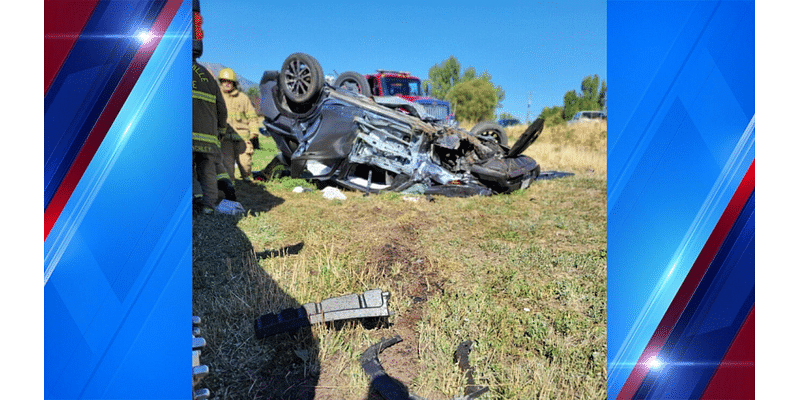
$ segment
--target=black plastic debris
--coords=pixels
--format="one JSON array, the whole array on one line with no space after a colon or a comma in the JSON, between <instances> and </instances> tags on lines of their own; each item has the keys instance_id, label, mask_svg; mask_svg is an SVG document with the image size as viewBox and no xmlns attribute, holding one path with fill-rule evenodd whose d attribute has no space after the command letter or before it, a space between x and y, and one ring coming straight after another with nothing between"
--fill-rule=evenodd
<instances>
[{"instance_id":1,"label":"black plastic debris","mask_svg":"<svg viewBox=\"0 0 800 400\"><path fill-rule=\"evenodd\" d=\"M266 314L255 320L255 335L258 339L282 333L293 331L313 324L343 320L376 317L387 317L391 315L388 305L389 293L378 289L366 291L362 294L350 294L324 300L318 303L308 303L296 309L285 309L276 314L272 313Z\"/></svg>"},{"instance_id":2,"label":"black plastic debris","mask_svg":"<svg viewBox=\"0 0 800 400\"><path fill-rule=\"evenodd\" d=\"M383 397L387 400L426 400L409 392L406 387L386 373L378 358L379 354L384 350L402 341L401 336L395 336L388 339L384 338L364 351L360 357L361 367L370 378L371 386ZM473 400L487 392L490 388L475 385L471 367L468 360L468 356L474 343L468 340L460 344L454 354L454 361L458 364L460 369L467 374L468 385L463 396L457 396L453 400Z\"/></svg>"},{"instance_id":3,"label":"black plastic debris","mask_svg":"<svg viewBox=\"0 0 800 400\"><path fill-rule=\"evenodd\" d=\"M570 172L550 171L542 171L536 179L537 180L548 180L566 177L574 176L575 174Z\"/></svg>"}]
</instances>

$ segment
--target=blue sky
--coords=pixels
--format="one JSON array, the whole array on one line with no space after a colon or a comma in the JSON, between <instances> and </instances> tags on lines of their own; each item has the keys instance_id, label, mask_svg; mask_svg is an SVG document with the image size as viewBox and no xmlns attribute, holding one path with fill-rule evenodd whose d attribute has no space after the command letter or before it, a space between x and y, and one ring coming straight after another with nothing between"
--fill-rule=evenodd
<instances>
[{"instance_id":1,"label":"blue sky","mask_svg":"<svg viewBox=\"0 0 800 400\"><path fill-rule=\"evenodd\" d=\"M523 120L528 110L528 96L531 91L530 119L534 118L544 106L562 105L564 92L578 90L583 77L595 74L606 80L606 2L578 0L529 2L509 0L446 2L408 0L400 2L352 1L315 1L294 2L243 0L201 0L201 9L204 20L204 53L200 61L226 65L247 79L258 82L264 70L278 70L286 57L295 52L303 52L316 57L327 75L353 70L365 74L381 69L408 71L424 80L430 67L445 61L451 54L458 59L463 70L472 65L479 74L488 70L494 84L503 86L506 96L498 112L508 112Z\"/></svg>"}]
</instances>

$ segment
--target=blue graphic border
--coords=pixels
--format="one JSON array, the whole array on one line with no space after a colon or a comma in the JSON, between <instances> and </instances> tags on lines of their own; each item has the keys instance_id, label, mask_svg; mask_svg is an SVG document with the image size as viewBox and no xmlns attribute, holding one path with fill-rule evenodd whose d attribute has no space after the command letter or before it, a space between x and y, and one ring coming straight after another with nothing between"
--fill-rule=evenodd
<instances>
[{"instance_id":1,"label":"blue graphic border","mask_svg":"<svg viewBox=\"0 0 800 400\"><path fill-rule=\"evenodd\" d=\"M191 74L191 15L189 2L184 1L131 92L45 242L44 329L44 394L47 399L94 398L186 399L191 391L191 177ZM80 74L76 71L64 79L63 85L75 84ZM69 110L50 104L53 115L71 114ZM132 26L123 26L118 34L129 35ZM85 30L84 35L99 33Z\"/></svg>"},{"instance_id":2,"label":"blue graphic border","mask_svg":"<svg viewBox=\"0 0 800 400\"><path fill-rule=\"evenodd\" d=\"M608 174L609 178L608 209L608 397L617 396L681 284L755 156L755 9L753 1L608 1L609 116Z\"/></svg>"}]
</instances>

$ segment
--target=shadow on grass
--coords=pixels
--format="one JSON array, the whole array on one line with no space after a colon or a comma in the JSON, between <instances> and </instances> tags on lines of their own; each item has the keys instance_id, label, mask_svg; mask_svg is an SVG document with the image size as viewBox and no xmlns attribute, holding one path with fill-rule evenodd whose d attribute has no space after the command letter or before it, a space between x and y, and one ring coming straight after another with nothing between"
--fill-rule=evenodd
<instances>
[{"instance_id":1,"label":"shadow on grass","mask_svg":"<svg viewBox=\"0 0 800 400\"><path fill-rule=\"evenodd\" d=\"M209 388L216 399L313 399L320 372L318 359L319 345L308 328L266 340L257 340L254 335L254 320L262 314L300 306L299 302L287 294L258 264L258 258L284 256L301 252L305 244L301 243L276 250L270 250L256 254L248 237L238 226L239 217L218 214L214 215L196 215L193 219L193 314L202 318L201 334L208 342L201 355L201 362L209 366L210 373L198 386ZM265 212L283 203L283 199L274 196L255 184L237 182L237 197L246 209Z\"/></svg>"},{"instance_id":2,"label":"shadow on grass","mask_svg":"<svg viewBox=\"0 0 800 400\"><path fill-rule=\"evenodd\" d=\"M236 180L235 185L237 200L249 214L256 215L270 211L273 208L283 204L285 200L279 197L274 196L266 190L262 184L252 181Z\"/></svg>"},{"instance_id":3,"label":"shadow on grass","mask_svg":"<svg viewBox=\"0 0 800 400\"><path fill-rule=\"evenodd\" d=\"M265 259L270 258L283 257L289 255L298 255L305 245L303 241L294 245L286 246L280 249L274 250L265 250L261 252L256 253L256 257L259 259Z\"/></svg>"}]
</instances>

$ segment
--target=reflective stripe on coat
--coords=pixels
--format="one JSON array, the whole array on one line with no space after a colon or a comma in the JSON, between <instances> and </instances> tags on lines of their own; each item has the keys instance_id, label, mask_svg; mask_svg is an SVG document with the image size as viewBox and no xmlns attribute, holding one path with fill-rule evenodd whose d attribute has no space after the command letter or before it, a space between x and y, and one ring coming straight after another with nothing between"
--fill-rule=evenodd
<instances>
[{"instance_id":1,"label":"reflective stripe on coat","mask_svg":"<svg viewBox=\"0 0 800 400\"><path fill-rule=\"evenodd\" d=\"M193 106L193 152L212 153L219 151L220 147L219 137L226 132L227 108L222 93L211 72L196 62L192 64L193 76L192 98Z\"/></svg>"}]
</instances>

